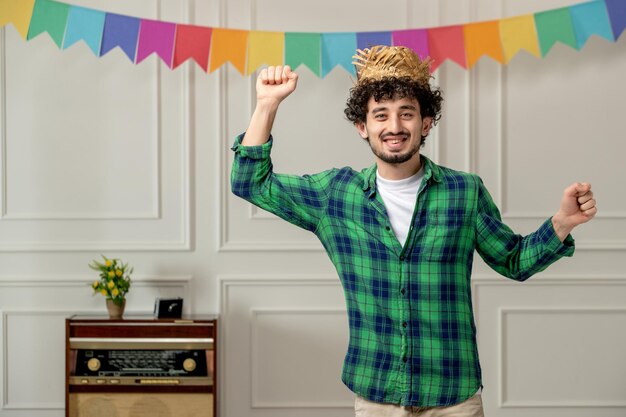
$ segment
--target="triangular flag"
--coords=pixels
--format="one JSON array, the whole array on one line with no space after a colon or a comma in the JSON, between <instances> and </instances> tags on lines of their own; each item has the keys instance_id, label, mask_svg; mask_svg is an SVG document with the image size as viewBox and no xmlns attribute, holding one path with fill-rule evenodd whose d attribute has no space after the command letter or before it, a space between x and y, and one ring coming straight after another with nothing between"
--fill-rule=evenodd
<instances>
[{"instance_id":1,"label":"triangular flag","mask_svg":"<svg viewBox=\"0 0 626 417\"><path fill-rule=\"evenodd\" d=\"M534 17L532 14L499 20L500 30L500 36L504 53L505 63L507 63L523 48L535 56L541 58L537 36Z\"/></svg>"},{"instance_id":2,"label":"triangular flag","mask_svg":"<svg viewBox=\"0 0 626 417\"><path fill-rule=\"evenodd\" d=\"M570 12L576 36L578 48L579 50L585 44L591 35L597 35L610 41L614 41L614 39L606 7L603 1L594 1L570 6Z\"/></svg>"},{"instance_id":3,"label":"triangular flag","mask_svg":"<svg viewBox=\"0 0 626 417\"><path fill-rule=\"evenodd\" d=\"M564 8L556 9L534 14L540 47L541 49L542 57L545 56L556 42L561 42L577 50L577 43L569 8Z\"/></svg>"},{"instance_id":4,"label":"triangular flag","mask_svg":"<svg viewBox=\"0 0 626 417\"><path fill-rule=\"evenodd\" d=\"M357 48L360 49L370 48L377 45L386 45L388 46L392 45L391 32L362 32L356 34L357 38Z\"/></svg>"},{"instance_id":5,"label":"triangular flag","mask_svg":"<svg viewBox=\"0 0 626 417\"><path fill-rule=\"evenodd\" d=\"M99 56L105 19L105 13L97 10L89 9L77 6L71 6L69 12L67 25L63 47L65 49L83 39L96 56Z\"/></svg>"},{"instance_id":6,"label":"triangular flag","mask_svg":"<svg viewBox=\"0 0 626 417\"><path fill-rule=\"evenodd\" d=\"M622 33L626 28L626 1L622 0L605 0L605 4L607 8L611 23L614 39L618 39Z\"/></svg>"},{"instance_id":7,"label":"triangular flag","mask_svg":"<svg viewBox=\"0 0 626 417\"><path fill-rule=\"evenodd\" d=\"M176 68L190 58L193 58L200 67L206 72L208 71L209 54L211 42L212 28L189 25L178 24L176 30L176 36L174 54L173 68Z\"/></svg>"},{"instance_id":8,"label":"triangular flag","mask_svg":"<svg viewBox=\"0 0 626 417\"><path fill-rule=\"evenodd\" d=\"M499 25L498 21L488 21L484 22L474 23L464 25L464 34L467 63L469 69L479 60L481 56L486 55L492 58L498 62L503 64L504 58L500 40Z\"/></svg>"},{"instance_id":9,"label":"triangular flag","mask_svg":"<svg viewBox=\"0 0 626 417\"><path fill-rule=\"evenodd\" d=\"M325 77L335 66L340 65L344 67L349 73L356 76L356 72L352 63L352 57L355 53L356 49L356 33L322 33L322 77Z\"/></svg>"},{"instance_id":10,"label":"triangular flag","mask_svg":"<svg viewBox=\"0 0 626 417\"><path fill-rule=\"evenodd\" d=\"M228 61L243 75L245 71L246 55L249 31L245 30L238 30L214 28L212 34L210 62L210 73Z\"/></svg>"},{"instance_id":11,"label":"triangular flag","mask_svg":"<svg viewBox=\"0 0 626 417\"><path fill-rule=\"evenodd\" d=\"M137 65L153 53L156 53L171 69L172 63L176 24L172 23L145 19L141 19L136 61Z\"/></svg>"},{"instance_id":12,"label":"triangular flag","mask_svg":"<svg viewBox=\"0 0 626 417\"><path fill-rule=\"evenodd\" d=\"M321 33L293 33L285 33L285 64L291 66L292 69L295 69L302 64L306 65L317 77L321 76Z\"/></svg>"},{"instance_id":13,"label":"triangular flag","mask_svg":"<svg viewBox=\"0 0 626 417\"><path fill-rule=\"evenodd\" d=\"M42 33L47 32L60 49L62 45L69 12L69 5L63 3L59 3L51 0L36 0L34 7L27 38L28 40L32 39Z\"/></svg>"},{"instance_id":14,"label":"triangular flag","mask_svg":"<svg viewBox=\"0 0 626 417\"><path fill-rule=\"evenodd\" d=\"M2 0L0 3L0 28L11 22L15 28L22 37L22 38L26 39L28 35L28 31L33 11L35 0Z\"/></svg>"},{"instance_id":15,"label":"triangular flag","mask_svg":"<svg viewBox=\"0 0 626 417\"><path fill-rule=\"evenodd\" d=\"M425 29L413 29L409 30L400 30L392 32L392 41L394 46L404 46L411 49L423 60L429 56L428 35L428 31Z\"/></svg>"},{"instance_id":16,"label":"triangular flag","mask_svg":"<svg viewBox=\"0 0 626 417\"><path fill-rule=\"evenodd\" d=\"M102 56L114 48L119 46L132 62L135 63L136 50L140 24L140 20L137 18L109 13L106 13L100 56Z\"/></svg>"},{"instance_id":17,"label":"triangular flag","mask_svg":"<svg viewBox=\"0 0 626 417\"><path fill-rule=\"evenodd\" d=\"M247 74L251 74L259 67L264 64L275 66L284 64L284 32L250 31L248 41L248 53Z\"/></svg>"},{"instance_id":18,"label":"triangular flag","mask_svg":"<svg viewBox=\"0 0 626 417\"><path fill-rule=\"evenodd\" d=\"M434 72L446 59L450 59L462 67L466 69L466 60L464 44L464 34L463 27L459 25L428 29L428 35L430 56L433 60L431 71Z\"/></svg>"}]
</instances>

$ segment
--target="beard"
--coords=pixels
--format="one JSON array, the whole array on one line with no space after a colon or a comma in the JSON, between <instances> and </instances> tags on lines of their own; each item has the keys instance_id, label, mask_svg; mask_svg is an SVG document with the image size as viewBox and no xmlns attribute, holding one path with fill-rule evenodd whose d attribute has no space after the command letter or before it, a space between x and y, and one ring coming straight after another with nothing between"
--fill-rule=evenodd
<instances>
[{"instance_id":1,"label":"beard","mask_svg":"<svg viewBox=\"0 0 626 417\"><path fill-rule=\"evenodd\" d=\"M384 151L382 145L380 149L376 149L372 144L369 137L366 139L374 155L386 163L393 164L400 164L409 161L414 155L418 153L420 147L423 140L421 137L420 141L415 143L411 148L402 153L389 153ZM381 140L382 143L382 137Z\"/></svg>"}]
</instances>

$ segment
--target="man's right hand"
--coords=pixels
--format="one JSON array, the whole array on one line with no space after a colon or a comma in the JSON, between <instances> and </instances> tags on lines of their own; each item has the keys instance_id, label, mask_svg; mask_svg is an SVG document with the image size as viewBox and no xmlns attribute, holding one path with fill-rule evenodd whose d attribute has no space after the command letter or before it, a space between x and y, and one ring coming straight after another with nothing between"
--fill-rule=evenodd
<instances>
[{"instance_id":1,"label":"man's right hand","mask_svg":"<svg viewBox=\"0 0 626 417\"><path fill-rule=\"evenodd\" d=\"M243 146L254 146L263 144L268 140L274 121L280 103L294 91L297 85L298 75L288 66L271 66L262 70L257 79L256 88L257 98L256 107L242 142Z\"/></svg>"},{"instance_id":2,"label":"man's right hand","mask_svg":"<svg viewBox=\"0 0 626 417\"><path fill-rule=\"evenodd\" d=\"M277 105L288 96L296 89L298 77L297 73L293 72L289 66L270 66L261 71L257 79L256 87L257 97L257 103L263 103L273 105Z\"/></svg>"}]
</instances>

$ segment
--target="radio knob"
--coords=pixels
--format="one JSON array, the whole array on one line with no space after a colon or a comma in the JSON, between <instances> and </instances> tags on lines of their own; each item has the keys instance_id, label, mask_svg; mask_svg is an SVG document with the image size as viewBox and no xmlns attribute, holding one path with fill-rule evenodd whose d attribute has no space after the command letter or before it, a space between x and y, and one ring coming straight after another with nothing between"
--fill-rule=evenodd
<instances>
[{"instance_id":1,"label":"radio knob","mask_svg":"<svg viewBox=\"0 0 626 417\"><path fill-rule=\"evenodd\" d=\"M183 365L184 370L188 372L192 372L196 368L196 364L195 360L191 358L188 358L184 360Z\"/></svg>"},{"instance_id":2,"label":"radio knob","mask_svg":"<svg viewBox=\"0 0 626 417\"><path fill-rule=\"evenodd\" d=\"M88 369L92 371L96 371L100 369L101 364L98 358L91 358L87 363Z\"/></svg>"}]
</instances>

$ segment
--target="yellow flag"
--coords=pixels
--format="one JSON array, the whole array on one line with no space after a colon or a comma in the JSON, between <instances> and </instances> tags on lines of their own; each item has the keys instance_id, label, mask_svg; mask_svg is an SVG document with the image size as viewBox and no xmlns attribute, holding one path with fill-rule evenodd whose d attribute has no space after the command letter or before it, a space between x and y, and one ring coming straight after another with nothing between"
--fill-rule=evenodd
<instances>
[{"instance_id":1,"label":"yellow flag","mask_svg":"<svg viewBox=\"0 0 626 417\"><path fill-rule=\"evenodd\" d=\"M500 32L505 58L505 63L508 63L522 48L539 58L541 57L537 36L534 17L533 15L524 15L500 20Z\"/></svg>"},{"instance_id":2,"label":"yellow flag","mask_svg":"<svg viewBox=\"0 0 626 417\"><path fill-rule=\"evenodd\" d=\"M498 21L486 21L488 22L473 23L464 25L465 46L466 50L467 65L470 69L483 55L487 55L499 62L502 63L504 59L500 39Z\"/></svg>"},{"instance_id":3,"label":"yellow flag","mask_svg":"<svg viewBox=\"0 0 626 417\"><path fill-rule=\"evenodd\" d=\"M249 37L248 63L247 68L247 74L251 74L260 66L264 64L273 65L282 65L284 60L284 32L251 31Z\"/></svg>"},{"instance_id":4,"label":"yellow flag","mask_svg":"<svg viewBox=\"0 0 626 417\"><path fill-rule=\"evenodd\" d=\"M245 69L246 55L249 31L245 30L233 30L229 29L213 28L211 40L211 51L209 72L212 72L219 67L229 61L244 76Z\"/></svg>"},{"instance_id":5,"label":"yellow flag","mask_svg":"<svg viewBox=\"0 0 626 417\"><path fill-rule=\"evenodd\" d=\"M9 23L12 23L16 29L24 39L26 39L33 11L35 0L0 0L0 27L2 27Z\"/></svg>"}]
</instances>

